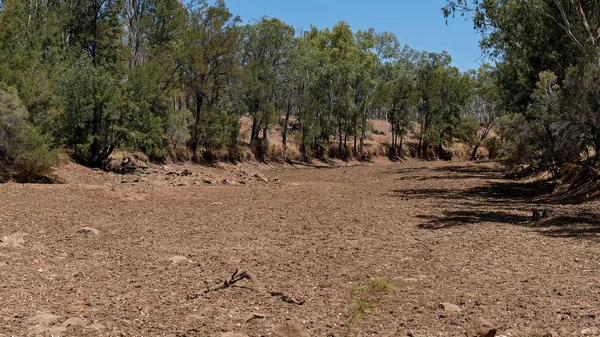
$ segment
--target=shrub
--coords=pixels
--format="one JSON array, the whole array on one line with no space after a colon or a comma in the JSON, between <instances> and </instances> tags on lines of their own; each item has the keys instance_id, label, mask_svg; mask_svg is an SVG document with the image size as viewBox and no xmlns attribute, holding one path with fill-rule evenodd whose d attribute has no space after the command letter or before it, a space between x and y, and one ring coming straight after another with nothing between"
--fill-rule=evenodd
<instances>
[{"instance_id":1,"label":"shrub","mask_svg":"<svg viewBox=\"0 0 600 337\"><path fill-rule=\"evenodd\" d=\"M57 151L50 148L50 138L44 135L28 121L29 114L18 96L16 89L0 84L0 179L4 180L13 178L21 182L36 181L50 172L51 167L58 162Z\"/></svg>"}]
</instances>

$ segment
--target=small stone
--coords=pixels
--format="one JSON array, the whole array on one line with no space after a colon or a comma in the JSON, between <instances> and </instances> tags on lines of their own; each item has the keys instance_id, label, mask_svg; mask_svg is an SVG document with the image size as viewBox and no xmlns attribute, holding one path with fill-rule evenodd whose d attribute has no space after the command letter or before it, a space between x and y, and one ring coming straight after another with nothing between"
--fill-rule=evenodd
<instances>
[{"instance_id":1,"label":"small stone","mask_svg":"<svg viewBox=\"0 0 600 337\"><path fill-rule=\"evenodd\" d=\"M84 278L85 276L85 274L81 271L74 273L73 276L75 278Z\"/></svg>"},{"instance_id":2,"label":"small stone","mask_svg":"<svg viewBox=\"0 0 600 337\"><path fill-rule=\"evenodd\" d=\"M169 257L169 262L170 261L174 264L184 263L188 262L188 258L184 256L174 256L170 258Z\"/></svg>"},{"instance_id":3,"label":"small stone","mask_svg":"<svg viewBox=\"0 0 600 337\"><path fill-rule=\"evenodd\" d=\"M288 320L274 328L274 335L277 337L310 337L309 333L303 325L296 321Z\"/></svg>"},{"instance_id":4,"label":"small stone","mask_svg":"<svg viewBox=\"0 0 600 337\"><path fill-rule=\"evenodd\" d=\"M248 335L244 333L241 333L230 331L228 332L221 333L220 337L248 337Z\"/></svg>"},{"instance_id":5,"label":"small stone","mask_svg":"<svg viewBox=\"0 0 600 337\"><path fill-rule=\"evenodd\" d=\"M254 177L258 179L260 181L264 182L268 182L268 179L261 173L258 172L254 174Z\"/></svg>"},{"instance_id":6,"label":"small stone","mask_svg":"<svg viewBox=\"0 0 600 337\"><path fill-rule=\"evenodd\" d=\"M439 308L443 310L448 313L457 313L462 312L462 309L457 305L450 303L445 302L439 304Z\"/></svg>"},{"instance_id":7,"label":"small stone","mask_svg":"<svg viewBox=\"0 0 600 337\"><path fill-rule=\"evenodd\" d=\"M60 318L59 316L52 314L45 313L41 313L39 314L34 316L28 319L27 322L32 325L37 326L42 326L49 327L54 325L59 322Z\"/></svg>"},{"instance_id":8,"label":"small stone","mask_svg":"<svg viewBox=\"0 0 600 337\"><path fill-rule=\"evenodd\" d=\"M467 331L467 337L493 337L497 334L497 329L488 321L479 317L471 326Z\"/></svg>"},{"instance_id":9,"label":"small stone","mask_svg":"<svg viewBox=\"0 0 600 337\"><path fill-rule=\"evenodd\" d=\"M78 234L83 235L88 237L92 236L96 236L100 235L100 231L97 229L90 227L82 227L75 232Z\"/></svg>"},{"instance_id":10,"label":"small stone","mask_svg":"<svg viewBox=\"0 0 600 337\"><path fill-rule=\"evenodd\" d=\"M205 178L202 180L204 184L213 184L213 180L211 179Z\"/></svg>"},{"instance_id":11,"label":"small stone","mask_svg":"<svg viewBox=\"0 0 600 337\"><path fill-rule=\"evenodd\" d=\"M597 336L599 333L600 335L600 329L596 328L597 327L593 327L591 328L587 328L580 331L581 335L592 335Z\"/></svg>"},{"instance_id":12,"label":"small stone","mask_svg":"<svg viewBox=\"0 0 600 337\"><path fill-rule=\"evenodd\" d=\"M257 313L252 313L246 317L245 322L247 323L255 319L259 319L266 318L266 315L261 314Z\"/></svg>"},{"instance_id":13,"label":"small stone","mask_svg":"<svg viewBox=\"0 0 600 337\"><path fill-rule=\"evenodd\" d=\"M22 246L24 242L24 237L29 234L23 233L13 233L13 234L0 238L0 248L17 248L22 247Z\"/></svg>"},{"instance_id":14,"label":"small stone","mask_svg":"<svg viewBox=\"0 0 600 337\"><path fill-rule=\"evenodd\" d=\"M68 318L64 323L63 321L62 325L64 328L77 327L84 327L87 325L85 321L83 319L76 317L70 317L72 318Z\"/></svg>"},{"instance_id":15,"label":"small stone","mask_svg":"<svg viewBox=\"0 0 600 337\"><path fill-rule=\"evenodd\" d=\"M104 330L106 327L103 325L99 323L94 323L89 326L90 329L98 331Z\"/></svg>"}]
</instances>

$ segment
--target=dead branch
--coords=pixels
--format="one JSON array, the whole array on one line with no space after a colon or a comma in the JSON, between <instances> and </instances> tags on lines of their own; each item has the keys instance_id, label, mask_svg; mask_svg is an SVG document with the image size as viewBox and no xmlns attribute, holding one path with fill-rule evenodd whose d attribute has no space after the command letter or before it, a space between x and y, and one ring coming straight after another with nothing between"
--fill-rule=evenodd
<instances>
[{"instance_id":1,"label":"dead branch","mask_svg":"<svg viewBox=\"0 0 600 337\"><path fill-rule=\"evenodd\" d=\"M220 280L222 283L216 286L212 287L207 287L207 289L203 291L205 294L209 292L216 291L223 289L229 288L232 285L244 279L250 279L249 275L245 272L238 273L240 272L237 268L236 270L232 275L229 280Z\"/></svg>"},{"instance_id":2,"label":"dead branch","mask_svg":"<svg viewBox=\"0 0 600 337\"><path fill-rule=\"evenodd\" d=\"M321 165L317 165L309 163L302 162L296 161L289 159L285 160L291 165L293 166L298 165L316 168L320 169L327 168L331 168L331 166Z\"/></svg>"},{"instance_id":3,"label":"dead branch","mask_svg":"<svg viewBox=\"0 0 600 337\"><path fill-rule=\"evenodd\" d=\"M249 286L234 284L242 280L247 279L251 281L255 281L253 275L247 272L241 272L237 269L231 276L228 280L219 280L220 283L217 285L210 288L207 284L207 288L201 293L187 294L187 300L191 300L199 298L203 295L213 291L217 291L228 288L233 287L245 289L257 292L261 292L265 291L271 295L271 296L278 297L282 300L288 303L298 305L303 305L305 301L296 298L279 291L268 291L259 285L257 284L258 288L249 287Z\"/></svg>"},{"instance_id":4,"label":"dead branch","mask_svg":"<svg viewBox=\"0 0 600 337\"><path fill-rule=\"evenodd\" d=\"M286 302L291 304L302 305L304 304L304 300L300 300L285 294L283 292L275 291L271 291L270 294L271 296L278 297L282 300Z\"/></svg>"}]
</instances>

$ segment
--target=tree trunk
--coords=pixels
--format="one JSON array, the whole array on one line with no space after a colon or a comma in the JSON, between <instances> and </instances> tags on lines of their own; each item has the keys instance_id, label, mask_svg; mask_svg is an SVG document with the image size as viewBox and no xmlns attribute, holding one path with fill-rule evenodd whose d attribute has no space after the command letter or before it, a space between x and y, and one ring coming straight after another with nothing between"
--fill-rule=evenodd
<instances>
[{"instance_id":1,"label":"tree trunk","mask_svg":"<svg viewBox=\"0 0 600 337\"><path fill-rule=\"evenodd\" d=\"M194 161L198 160L197 152L199 143L199 132L201 113L201 109L203 104L204 98L203 94L200 92L196 92L196 98L195 121L191 136L192 146L192 156Z\"/></svg>"},{"instance_id":2,"label":"tree trunk","mask_svg":"<svg viewBox=\"0 0 600 337\"><path fill-rule=\"evenodd\" d=\"M343 142L342 135L342 124L340 120L338 127L339 139L339 141L338 152L340 156L342 153L342 140Z\"/></svg>"},{"instance_id":3,"label":"tree trunk","mask_svg":"<svg viewBox=\"0 0 600 337\"><path fill-rule=\"evenodd\" d=\"M403 155L403 148L402 150L403 144L403 136L402 138L401 136L400 141L398 148L398 152L397 150L398 155L402 157Z\"/></svg>"},{"instance_id":4,"label":"tree trunk","mask_svg":"<svg viewBox=\"0 0 600 337\"><path fill-rule=\"evenodd\" d=\"M286 154L287 144L287 132L289 121L289 120L291 113L291 102L288 102L285 118L282 133L282 137L283 155L285 159Z\"/></svg>"},{"instance_id":5,"label":"tree trunk","mask_svg":"<svg viewBox=\"0 0 600 337\"><path fill-rule=\"evenodd\" d=\"M481 143L479 141L475 146L471 155L470 159L471 161L475 161L477 158L477 153Z\"/></svg>"}]
</instances>

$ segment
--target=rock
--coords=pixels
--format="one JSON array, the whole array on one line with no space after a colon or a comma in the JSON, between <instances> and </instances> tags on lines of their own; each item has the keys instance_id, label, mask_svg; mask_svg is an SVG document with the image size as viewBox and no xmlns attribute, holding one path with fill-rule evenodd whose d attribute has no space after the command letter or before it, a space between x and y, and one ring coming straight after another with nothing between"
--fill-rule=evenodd
<instances>
[{"instance_id":1,"label":"rock","mask_svg":"<svg viewBox=\"0 0 600 337\"><path fill-rule=\"evenodd\" d=\"M205 178L201 181L205 184L213 184L213 180L208 178Z\"/></svg>"},{"instance_id":2,"label":"rock","mask_svg":"<svg viewBox=\"0 0 600 337\"><path fill-rule=\"evenodd\" d=\"M190 321L202 321L203 319L203 317L199 315L189 315L188 317L187 315L187 320Z\"/></svg>"},{"instance_id":3,"label":"rock","mask_svg":"<svg viewBox=\"0 0 600 337\"><path fill-rule=\"evenodd\" d=\"M24 237L29 234L18 232L17 232L1 238L0 241L0 248L17 248L22 247L22 246L24 242Z\"/></svg>"},{"instance_id":4,"label":"rock","mask_svg":"<svg viewBox=\"0 0 600 337\"><path fill-rule=\"evenodd\" d=\"M105 330L106 327L103 325L99 323L94 323L89 326L89 330L90 329L98 331Z\"/></svg>"},{"instance_id":5,"label":"rock","mask_svg":"<svg viewBox=\"0 0 600 337\"><path fill-rule=\"evenodd\" d=\"M174 264L184 263L188 262L188 258L184 256L174 256L170 258L169 257L169 262L170 261Z\"/></svg>"},{"instance_id":6,"label":"rock","mask_svg":"<svg viewBox=\"0 0 600 337\"><path fill-rule=\"evenodd\" d=\"M254 177L258 179L260 181L264 182L268 182L268 180L262 173L258 172L254 174Z\"/></svg>"},{"instance_id":7,"label":"rock","mask_svg":"<svg viewBox=\"0 0 600 337\"><path fill-rule=\"evenodd\" d=\"M84 278L87 276L81 271L74 273L73 276L75 278Z\"/></svg>"},{"instance_id":8,"label":"rock","mask_svg":"<svg viewBox=\"0 0 600 337\"><path fill-rule=\"evenodd\" d=\"M89 227L82 227L76 231L76 235L77 234L83 235L88 237L92 236L96 236L100 235L100 231L97 229Z\"/></svg>"},{"instance_id":9,"label":"rock","mask_svg":"<svg viewBox=\"0 0 600 337\"><path fill-rule=\"evenodd\" d=\"M60 318L59 316L52 314L45 313L41 313L39 314L29 318L27 321L28 324L35 326L40 326L49 327L54 325L59 322Z\"/></svg>"},{"instance_id":10,"label":"rock","mask_svg":"<svg viewBox=\"0 0 600 337\"><path fill-rule=\"evenodd\" d=\"M596 328L597 327L593 327L591 328L587 328L580 331L581 335L588 336L586 335L591 335L596 336L600 334L600 329Z\"/></svg>"},{"instance_id":11,"label":"rock","mask_svg":"<svg viewBox=\"0 0 600 337\"><path fill-rule=\"evenodd\" d=\"M180 176L191 176L193 173L187 169L185 169L181 172Z\"/></svg>"},{"instance_id":12,"label":"rock","mask_svg":"<svg viewBox=\"0 0 600 337\"><path fill-rule=\"evenodd\" d=\"M445 302L439 304L439 308L443 310L447 313L457 313L462 312L462 309L457 305L450 303Z\"/></svg>"},{"instance_id":13,"label":"rock","mask_svg":"<svg viewBox=\"0 0 600 337\"><path fill-rule=\"evenodd\" d=\"M79 327L84 327L87 325L85 321L83 319L76 317L70 317L72 318L68 318L65 322L62 323L62 327L67 328L74 327L72 328Z\"/></svg>"},{"instance_id":14,"label":"rock","mask_svg":"<svg viewBox=\"0 0 600 337\"><path fill-rule=\"evenodd\" d=\"M493 326L490 322L481 318L476 319L467 330L467 337L494 337L497 332L497 328Z\"/></svg>"},{"instance_id":15,"label":"rock","mask_svg":"<svg viewBox=\"0 0 600 337\"><path fill-rule=\"evenodd\" d=\"M259 319L266 318L266 315L261 314L257 313L252 313L246 317L245 322L247 323L255 319Z\"/></svg>"},{"instance_id":16,"label":"rock","mask_svg":"<svg viewBox=\"0 0 600 337\"><path fill-rule=\"evenodd\" d=\"M221 333L220 337L250 337L247 334L243 333L239 333L231 331L229 332L227 332Z\"/></svg>"},{"instance_id":17,"label":"rock","mask_svg":"<svg viewBox=\"0 0 600 337\"><path fill-rule=\"evenodd\" d=\"M310 337L309 333L303 325L296 321L290 320L286 320L285 322L275 327L274 332L274 336L279 337Z\"/></svg>"}]
</instances>

